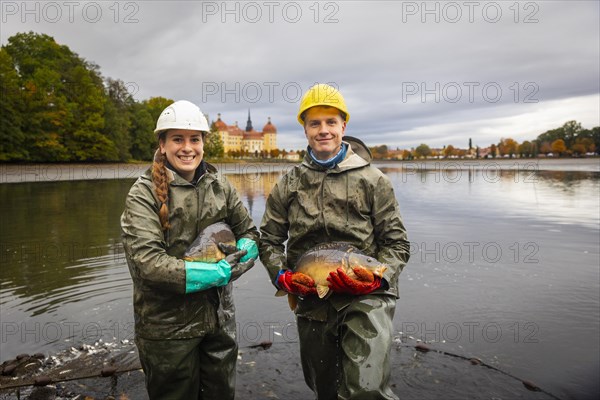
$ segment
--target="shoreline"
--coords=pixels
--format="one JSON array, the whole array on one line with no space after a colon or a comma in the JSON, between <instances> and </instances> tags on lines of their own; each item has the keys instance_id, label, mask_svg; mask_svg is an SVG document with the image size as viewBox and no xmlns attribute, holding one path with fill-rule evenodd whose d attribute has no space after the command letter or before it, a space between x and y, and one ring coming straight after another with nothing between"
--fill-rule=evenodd
<instances>
[{"instance_id":1,"label":"shoreline","mask_svg":"<svg viewBox=\"0 0 600 400\"><path fill-rule=\"evenodd\" d=\"M136 179L151 166L151 162L141 163L68 163L0 164L0 184L35 182L51 182L85 180L93 180ZM470 159L436 159L414 160L375 160L371 163L378 167L396 167L411 172L422 170L442 169L455 170L487 170L491 169L513 171L525 171L533 172L537 170L585 172L600 172L600 158L596 157L588 158L522 158ZM290 162L271 162L262 160L254 162L248 160L232 161L222 161L210 162L216 166L220 174L227 175L270 173L278 173L283 172L299 163Z\"/></svg>"}]
</instances>

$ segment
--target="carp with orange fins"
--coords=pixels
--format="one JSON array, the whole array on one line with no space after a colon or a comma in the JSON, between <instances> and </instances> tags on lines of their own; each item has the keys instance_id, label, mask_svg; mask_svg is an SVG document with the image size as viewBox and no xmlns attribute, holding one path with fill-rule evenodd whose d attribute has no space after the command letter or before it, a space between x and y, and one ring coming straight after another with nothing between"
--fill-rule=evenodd
<instances>
[{"instance_id":1,"label":"carp with orange fins","mask_svg":"<svg viewBox=\"0 0 600 400\"><path fill-rule=\"evenodd\" d=\"M300 256L293 271L285 271L278 281L284 287L276 292L276 296L283 296L287 294L290 307L293 311L297 305L297 296L290 293L297 293L303 296L316 295L322 299L332 292L350 294L361 294L368 288L372 290L381 286L383 274L388 266L361 252L357 247L345 242L332 242L320 244L310 249ZM294 288L286 290L286 283Z\"/></svg>"}]
</instances>

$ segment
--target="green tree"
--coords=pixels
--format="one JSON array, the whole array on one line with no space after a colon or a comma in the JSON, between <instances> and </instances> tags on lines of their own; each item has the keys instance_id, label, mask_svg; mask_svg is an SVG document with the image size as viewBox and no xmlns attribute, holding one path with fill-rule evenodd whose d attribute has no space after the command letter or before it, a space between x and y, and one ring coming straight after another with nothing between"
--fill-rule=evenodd
<instances>
[{"instance_id":1,"label":"green tree","mask_svg":"<svg viewBox=\"0 0 600 400\"><path fill-rule=\"evenodd\" d=\"M563 124L561 127L547 131L544 133L539 135L536 140L540 146L544 142L552 143L559 139L563 140L568 149L571 145L575 143L576 138L584 131L579 122L572 120Z\"/></svg>"},{"instance_id":2,"label":"green tree","mask_svg":"<svg viewBox=\"0 0 600 400\"><path fill-rule=\"evenodd\" d=\"M580 132L583 130L580 123L576 121L572 120L567 122L560 128L563 132L563 139L568 149L574 142L575 144L575 140Z\"/></svg>"},{"instance_id":3,"label":"green tree","mask_svg":"<svg viewBox=\"0 0 600 400\"><path fill-rule=\"evenodd\" d=\"M174 100L162 97L152 97L147 100L144 100L143 102L151 116L153 121L156 123L161 112L168 106L174 102Z\"/></svg>"},{"instance_id":4,"label":"green tree","mask_svg":"<svg viewBox=\"0 0 600 400\"><path fill-rule=\"evenodd\" d=\"M431 154L431 150L429 146L425 144L420 144L415 150L415 157L419 158L428 156Z\"/></svg>"},{"instance_id":5,"label":"green tree","mask_svg":"<svg viewBox=\"0 0 600 400\"><path fill-rule=\"evenodd\" d=\"M103 131L106 137L110 139L116 147L117 157L119 161L128 161L131 157L130 148L132 145L132 139L131 135L133 106L135 102L123 81L106 78L106 91L107 99L104 109L104 113L105 123Z\"/></svg>"},{"instance_id":6,"label":"green tree","mask_svg":"<svg viewBox=\"0 0 600 400\"><path fill-rule=\"evenodd\" d=\"M130 152L132 157L137 160L152 160L158 142L154 134L155 122L147 108L146 104L137 102L132 105L132 112L130 130L131 143Z\"/></svg>"},{"instance_id":7,"label":"green tree","mask_svg":"<svg viewBox=\"0 0 600 400\"><path fill-rule=\"evenodd\" d=\"M540 145L540 150L543 143L546 142L549 144L558 139L564 139L564 132L562 128L556 128L558 129L553 129L539 135L538 136L536 140Z\"/></svg>"},{"instance_id":8,"label":"green tree","mask_svg":"<svg viewBox=\"0 0 600 400\"><path fill-rule=\"evenodd\" d=\"M219 158L223 157L224 153L224 146L221 138L217 131L216 126L212 124L210 132L206 135L204 145L204 154L206 158Z\"/></svg>"},{"instance_id":9,"label":"green tree","mask_svg":"<svg viewBox=\"0 0 600 400\"><path fill-rule=\"evenodd\" d=\"M104 116L106 99L101 77L96 67L77 59L81 64L77 65L68 72L71 81L77 89L67 95L68 106L73 123L68 125L65 142L70 154L70 160L81 161L119 161L117 144L104 134L103 130L105 121Z\"/></svg>"},{"instance_id":10,"label":"green tree","mask_svg":"<svg viewBox=\"0 0 600 400\"><path fill-rule=\"evenodd\" d=\"M26 149L25 136L21 129L23 113L23 106L22 95L19 81L19 77L15 68L12 58L4 48L0 48L0 108L2 111L0 114L0 161L19 161L28 159L28 153Z\"/></svg>"},{"instance_id":11,"label":"green tree","mask_svg":"<svg viewBox=\"0 0 600 400\"><path fill-rule=\"evenodd\" d=\"M518 153L519 153L521 157L531 157L533 154L533 146L531 142L529 141L524 141L523 143L518 146Z\"/></svg>"},{"instance_id":12,"label":"green tree","mask_svg":"<svg viewBox=\"0 0 600 400\"><path fill-rule=\"evenodd\" d=\"M101 133L104 123L104 90L97 66L86 62L71 51L68 47L57 44L52 37L31 32L16 34L8 39L8 43L4 48L12 58L19 77L23 104L21 129L24 135L25 148L31 161L103 160L116 158L116 150L113 143Z\"/></svg>"},{"instance_id":13,"label":"green tree","mask_svg":"<svg viewBox=\"0 0 600 400\"><path fill-rule=\"evenodd\" d=\"M23 118L22 129L24 136L25 149L29 155L28 161L40 162L47 161L69 161L70 157L67 146L68 136L71 132L69 126L74 119L70 114L65 96L61 92L64 88L59 74L50 68L40 67L29 76L21 76L23 101L23 115L28 117Z\"/></svg>"},{"instance_id":14,"label":"green tree","mask_svg":"<svg viewBox=\"0 0 600 400\"><path fill-rule=\"evenodd\" d=\"M593 152L595 153L600 147L600 127L595 127L591 129L584 129L578 133L577 140L580 140L589 139L591 142L591 144L586 140L586 151Z\"/></svg>"}]
</instances>

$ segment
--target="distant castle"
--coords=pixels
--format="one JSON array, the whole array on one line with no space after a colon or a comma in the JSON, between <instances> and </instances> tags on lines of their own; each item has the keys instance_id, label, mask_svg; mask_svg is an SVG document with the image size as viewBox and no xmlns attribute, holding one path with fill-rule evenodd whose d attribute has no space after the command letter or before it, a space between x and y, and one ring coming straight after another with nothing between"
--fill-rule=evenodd
<instances>
[{"instance_id":1,"label":"distant castle","mask_svg":"<svg viewBox=\"0 0 600 400\"><path fill-rule=\"evenodd\" d=\"M276 127L271 122L270 116L261 133L253 129L253 128L249 109L248 114L248 118L245 131L240 129L236 120L234 125L227 125L221 118L221 114L219 112L217 121L214 124L223 144L225 153L236 151L243 151L252 154L259 154L262 152L269 152L277 148L277 140L276 142L277 131Z\"/></svg>"}]
</instances>

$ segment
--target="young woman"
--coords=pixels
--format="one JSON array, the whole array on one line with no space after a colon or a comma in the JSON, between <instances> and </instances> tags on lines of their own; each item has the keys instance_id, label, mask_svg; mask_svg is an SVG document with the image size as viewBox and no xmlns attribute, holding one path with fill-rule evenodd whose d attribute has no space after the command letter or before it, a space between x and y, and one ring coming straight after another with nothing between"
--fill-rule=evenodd
<instances>
[{"instance_id":1,"label":"young woman","mask_svg":"<svg viewBox=\"0 0 600 400\"><path fill-rule=\"evenodd\" d=\"M203 143L209 128L206 118L198 107L187 101L177 101L166 108L159 117L155 131L159 144L152 167L135 182L128 195L121 221L124 248L134 287L135 340L146 379L146 385L150 399L234 399L235 367L237 357L236 328L232 295L232 267L236 276L250 268L258 256L257 244L258 232L248 212L241 202L235 190L225 178L218 176L214 167L203 160ZM236 237L238 251L217 263L188 262L182 259L184 252L202 230L211 224L222 221L228 224Z\"/></svg>"}]
</instances>

